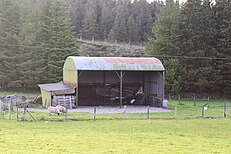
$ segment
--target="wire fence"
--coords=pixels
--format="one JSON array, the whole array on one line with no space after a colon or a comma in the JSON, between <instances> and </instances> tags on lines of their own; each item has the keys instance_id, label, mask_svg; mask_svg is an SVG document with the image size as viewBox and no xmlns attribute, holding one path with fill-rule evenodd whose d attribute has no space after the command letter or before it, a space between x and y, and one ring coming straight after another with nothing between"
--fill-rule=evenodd
<instances>
[{"instance_id":1,"label":"wire fence","mask_svg":"<svg viewBox=\"0 0 231 154\"><path fill-rule=\"evenodd\" d=\"M202 119L225 118L231 118L231 100L204 99L175 99L173 100L169 99L166 108L159 108L148 106L124 106L121 108L118 106L111 107L109 108L100 106L94 107L88 107L88 110L84 112L79 109L69 110L68 109L66 113L62 113L59 117L56 113L51 116L44 110L31 109L26 106L21 107L13 106L9 103L5 103L0 100L0 118L5 119L20 121L73 121L106 120L152 120L161 119L165 120L172 119ZM83 109L85 107L79 107Z\"/></svg>"}]
</instances>

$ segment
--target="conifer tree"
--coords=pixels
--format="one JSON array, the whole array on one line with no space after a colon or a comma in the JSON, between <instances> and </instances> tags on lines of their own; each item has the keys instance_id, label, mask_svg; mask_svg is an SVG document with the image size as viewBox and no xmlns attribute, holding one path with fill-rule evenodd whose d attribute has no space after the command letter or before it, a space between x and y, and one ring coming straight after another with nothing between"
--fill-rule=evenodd
<instances>
[{"instance_id":1,"label":"conifer tree","mask_svg":"<svg viewBox=\"0 0 231 154\"><path fill-rule=\"evenodd\" d=\"M214 5L214 9L216 24L217 35L216 36L216 49L217 49L219 53L218 57L223 58L231 58L231 9L231 2L228 0L216 0L216 4ZM220 78L217 82L217 86L218 88L216 90L221 92L221 95L225 98L229 97L229 94L231 90L231 82L230 78L231 74L231 64L230 60L226 59L227 60L220 60L216 62L216 67L214 69L219 70L219 74Z\"/></svg>"},{"instance_id":2,"label":"conifer tree","mask_svg":"<svg viewBox=\"0 0 231 154\"><path fill-rule=\"evenodd\" d=\"M138 42L139 37L138 36L138 31L137 26L133 17L131 16L130 16L127 23L128 33L128 41L131 42Z\"/></svg>"},{"instance_id":3,"label":"conifer tree","mask_svg":"<svg viewBox=\"0 0 231 154\"><path fill-rule=\"evenodd\" d=\"M82 32L83 32L83 36L87 39L98 38L99 34L98 36L99 30L98 20L97 11L96 0L92 0L87 2L85 8L87 11L85 12L85 16L84 18Z\"/></svg>"},{"instance_id":4,"label":"conifer tree","mask_svg":"<svg viewBox=\"0 0 231 154\"><path fill-rule=\"evenodd\" d=\"M166 93L170 93L175 94L179 93L181 89L181 85L182 79L181 75L182 69L181 62L177 59L165 59L161 57L163 56L167 56L180 55L179 40L179 22L180 14L179 5L177 1L176 3L172 0L167 0L165 5L162 9L159 14L156 22L152 30L154 36L150 41L148 46L147 47L148 54L152 56L156 56L161 55L160 59L162 59L164 63L164 65L166 69L166 80L165 84L166 88Z\"/></svg>"},{"instance_id":5,"label":"conifer tree","mask_svg":"<svg viewBox=\"0 0 231 154\"><path fill-rule=\"evenodd\" d=\"M57 82L61 80L62 80L62 69L64 62L67 57L67 56L74 55L78 55L78 47L76 43L76 40L75 35L72 31L71 23L68 14L65 9L64 1L60 0L57 1L48 1L48 5L44 6L48 8L44 9L44 11L45 19L41 20L42 24L42 28L40 32L40 34L44 38L40 39L41 48L42 47L44 51L45 49L46 58L46 62L45 62L47 67L45 71L46 71L44 76L46 76L46 79L43 79L47 82Z\"/></svg>"},{"instance_id":6,"label":"conifer tree","mask_svg":"<svg viewBox=\"0 0 231 154\"><path fill-rule=\"evenodd\" d=\"M44 64L45 60L44 53L38 45L37 37L38 29L38 16L41 15L41 11L39 6L41 6L41 3L36 2L28 0L24 0L24 3L19 4L20 8L20 32L18 36L18 40L20 45L19 49L20 53L18 56L19 64L18 62L19 72L20 76L18 78L18 82L21 82L25 88L28 87L30 88L38 86L36 84L40 83L46 66Z\"/></svg>"},{"instance_id":7,"label":"conifer tree","mask_svg":"<svg viewBox=\"0 0 231 154\"><path fill-rule=\"evenodd\" d=\"M19 24L19 12L18 1L10 0L1 0L0 3L0 65L1 63L0 70L0 79L1 83L0 84L5 87L15 87L21 84L22 83L17 83L17 79L19 74L19 70L17 66L18 61L17 56L19 53L18 47L19 43L18 44Z\"/></svg>"},{"instance_id":8,"label":"conifer tree","mask_svg":"<svg viewBox=\"0 0 231 154\"><path fill-rule=\"evenodd\" d=\"M217 51L214 46L216 44L215 37L216 34L214 17L210 1L204 1L203 3L199 0L188 0L183 7L181 13L182 19L180 25L181 32L180 37L181 51L185 56L194 57L217 57ZM217 75L213 68L214 62L209 59L185 59L183 62L186 71L183 79L185 88L184 91L187 92L202 94L205 93L211 93L213 88L216 81Z\"/></svg>"}]
</instances>

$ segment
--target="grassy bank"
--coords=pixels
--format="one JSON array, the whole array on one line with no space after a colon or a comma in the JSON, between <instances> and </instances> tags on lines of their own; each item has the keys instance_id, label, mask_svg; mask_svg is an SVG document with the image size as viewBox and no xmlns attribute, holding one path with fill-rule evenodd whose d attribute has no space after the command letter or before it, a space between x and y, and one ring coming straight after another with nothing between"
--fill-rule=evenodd
<instances>
[{"instance_id":1,"label":"grassy bank","mask_svg":"<svg viewBox=\"0 0 231 154\"><path fill-rule=\"evenodd\" d=\"M50 122L46 123L42 122L30 122L24 123L5 120L0 120L0 149L1 153L84 153L162 153L229 153L231 149L231 118L226 119L194 120L154 120L144 121L146 120L132 121L129 120L125 121L89 121L67 122Z\"/></svg>"}]
</instances>

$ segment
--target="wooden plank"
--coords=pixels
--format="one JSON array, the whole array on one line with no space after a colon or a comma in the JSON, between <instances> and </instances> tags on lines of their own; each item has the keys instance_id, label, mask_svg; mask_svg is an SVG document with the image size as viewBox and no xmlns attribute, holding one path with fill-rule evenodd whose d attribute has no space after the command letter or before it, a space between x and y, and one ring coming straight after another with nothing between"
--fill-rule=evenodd
<instances>
[{"instance_id":1,"label":"wooden plank","mask_svg":"<svg viewBox=\"0 0 231 154\"><path fill-rule=\"evenodd\" d=\"M96 107L94 107L93 118L95 122L96 119Z\"/></svg>"},{"instance_id":2,"label":"wooden plank","mask_svg":"<svg viewBox=\"0 0 231 154\"><path fill-rule=\"evenodd\" d=\"M120 71L120 108L122 108L122 99L123 95L122 97L122 92L123 86L122 88L123 84L123 74L122 73L124 72Z\"/></svg>"},{"instance_id":3,"label":"wooden plank","mask_svg":"<svg viewBox=\"0 0 231 154\"><path fill-rule=\"evenodd\" d=\"M26 110L33 119L33 120L37 122L37 120L32 114L29 110L26 109Z\"/></svg>"}]
</instances>

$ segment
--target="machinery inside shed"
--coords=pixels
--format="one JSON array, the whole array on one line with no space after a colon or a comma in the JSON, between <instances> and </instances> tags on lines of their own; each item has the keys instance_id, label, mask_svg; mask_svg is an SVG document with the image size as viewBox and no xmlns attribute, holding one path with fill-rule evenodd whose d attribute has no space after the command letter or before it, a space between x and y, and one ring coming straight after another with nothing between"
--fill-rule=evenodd
<instances>
[{"instance_id":1,"label":"machinery inside shed","mask_svg":"<svg viewBox=\"0 0 231 154\"><path fill-rule=\"evenodd\" d=\"M94 106L103 105L120 105L120 87L122 90L122 105L145 105L156 106L161 107L163 90L162 86L163 82L162 77L163 79L163 72L156 72L134 71L122 71L122 89L120 86L121 76L119 71L83 71L79 77L78 81L79 81L78 89L79 89L79 106L86 105L90 105Z\"/></svg>"}]
</instances>

